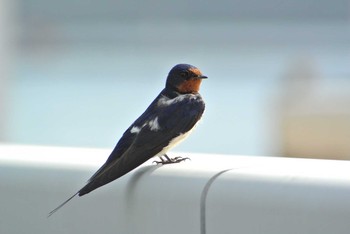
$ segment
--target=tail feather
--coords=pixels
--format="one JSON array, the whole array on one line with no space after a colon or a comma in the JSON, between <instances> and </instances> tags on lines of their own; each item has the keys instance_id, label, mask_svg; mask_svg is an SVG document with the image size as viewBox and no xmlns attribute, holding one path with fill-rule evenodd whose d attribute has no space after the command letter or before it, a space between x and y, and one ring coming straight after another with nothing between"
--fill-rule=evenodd
<instances>
[{"instance_id":1,"label":"tail feather","mask_svg":"<svg viewBox=\"0 0 350 234\"><path fill-rule=\"evenodd\" d=\"M128 151L128 155L123 155L123 157L119 158L113 162L109 162L104 164L88 181L86 185L60 205L49 213L48 217L49 217L56 212L77 195L82 196L124 175L143 163L148 160L151 156L156 155L158 151L145 153L136 148L136 154L134 148L131 152Z\"/></svg>"},{"instance_id":2,"label":"tail feather","mask_svg":"<svg viewBox=\"0 0 350 234\"><path fill-rule=\"evenodd\" d=\"M142 155L136 154L132 152L128 155L125 155L117 160L113 162L103 165L101 169L100 169L91 177L86 185L78 192L79 196L82 196L121 177L137 167L146 161L150 158L146 153L146 156Z\"/></svg>"},{"instance_id":3,"label":"tail feather","mask_svg":"<svg viewBox=\"0 0 350 234\"><path fill-rule=\"evenodd\" d=\"M77 192L69 198L53 210L49 213L47 217L48 217L48 218L56 212L71 200L77 195L78 195L79 192Z\"/></svg>"}]
</instances>

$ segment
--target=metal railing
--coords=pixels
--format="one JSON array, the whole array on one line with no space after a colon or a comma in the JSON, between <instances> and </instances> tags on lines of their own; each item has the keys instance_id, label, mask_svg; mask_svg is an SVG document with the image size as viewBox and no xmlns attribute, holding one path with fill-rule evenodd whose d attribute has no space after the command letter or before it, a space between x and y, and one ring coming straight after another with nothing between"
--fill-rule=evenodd
<instances>
[{"instance_id":1,"label":"metal railing","mask_svg":"<svg viewBox=\"0 0 350 234\"><path fill-rule=\"evenodd\" d=\"M108 156L109 150L8 145L0 145L0 186L1 192L0 233L140 233L144 234L167 233L197 233L201 234L222 233L266 233L271 234L294 233L328 233L350 233L350 161L345 161L260 157L193 154L180 154L192 160L174 165L156 165L149 161L123 177L82 197L76 197L51 217L46 217L50 211L83 186L85 181L95 172Z\"/></svg>"}]
</instances>

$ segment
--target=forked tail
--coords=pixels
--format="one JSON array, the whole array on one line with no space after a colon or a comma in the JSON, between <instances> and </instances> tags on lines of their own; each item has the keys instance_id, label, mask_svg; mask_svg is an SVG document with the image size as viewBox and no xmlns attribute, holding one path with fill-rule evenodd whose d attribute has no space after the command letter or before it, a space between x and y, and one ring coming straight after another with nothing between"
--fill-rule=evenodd
<instances>
[{"instance_id":1,"label":"forked tail","mask_svg":"<svg viewBox=\"0 0 350 234\"><path fill-rule=\"evenodd\" d=\"M66 204L77 195L79 194L79 191L77 192L72 196L65 201L49 213L47 217L48 217L48 218L56 212Z\"/></svg>"}]
</instances>

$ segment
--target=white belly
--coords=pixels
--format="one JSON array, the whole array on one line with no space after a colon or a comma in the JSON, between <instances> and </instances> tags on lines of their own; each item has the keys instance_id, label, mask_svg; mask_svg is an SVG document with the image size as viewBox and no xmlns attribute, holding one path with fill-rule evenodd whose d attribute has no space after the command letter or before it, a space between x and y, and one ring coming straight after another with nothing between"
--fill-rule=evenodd
<instances>
[{"instance_id":1,"label":"white belly","mask_svg":"<svg viewBox=\"0 0 350 234\"><path fill-rule=\"evenodd\" d=\"M166 154L167 151L174 147L188 137L192 131L193 131L194 127L189 131L176 137L169 142L168 146L164 147L157 155L154 156L161 156L165 154Z\"/></svg>"}]
</instances>

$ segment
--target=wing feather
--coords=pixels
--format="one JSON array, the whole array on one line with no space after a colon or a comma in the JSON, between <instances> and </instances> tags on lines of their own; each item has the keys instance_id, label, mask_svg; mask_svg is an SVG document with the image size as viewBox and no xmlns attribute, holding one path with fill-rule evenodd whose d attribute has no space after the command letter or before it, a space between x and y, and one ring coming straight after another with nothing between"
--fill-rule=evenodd
<instances>
[{"instance_id":1,"label":"wing feather","mask_svg":"<svg viewBox=\"0 0 350 234\"><path fill-rule=\"evenodd\" d=\"M122 143L119 142L106 162L92 177L89 181L88 184L79 191L79 195L81 196L122 176L132 170L160 152L167 146L172 139L192 129L193 127L201 117L204 110L204 105L199 95L198 99L191 98L184 99L178 102L163 106L149 106L146 119L143 115L131 125L133 126L142 123L147 123L151 120L157 118L159 126L159 129L154 129L148 124L146 124L141 128L139 133L129 137L131 127L125 132L121 140ZM123 150L118 149L118 147L122 147L125 143Z\"/></svg>"}]
</instances>

